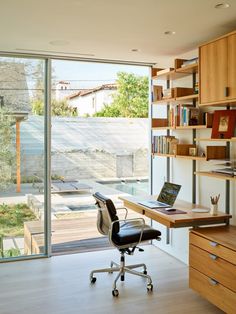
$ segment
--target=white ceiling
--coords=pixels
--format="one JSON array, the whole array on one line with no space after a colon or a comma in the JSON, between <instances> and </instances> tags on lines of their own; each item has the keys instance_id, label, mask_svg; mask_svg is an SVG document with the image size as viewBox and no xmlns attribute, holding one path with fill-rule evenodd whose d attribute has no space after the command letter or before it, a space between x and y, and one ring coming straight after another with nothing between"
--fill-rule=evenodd
<instances>
[{"instance_id":1,"label":"white ceiling","mask_svg":"<svg viewBox=\"0 0 236 314\"><path fill-rule=\"evenodd\" d=\"M82 0L0 0L1 15L0 20L0 51L30 52L44 54L54 54L114 60L146 62L152 62L161 65L167 64L169 59L197 48L199 44L236 29L236 0L225 0L230 4L230 8L221 10L213 8L221 0ZM164 31L172 30L177 33L172 36L165 36ZM51 45L51 41L59 41L59 45ZM137 52L130 52L135 48L140 50Z\"/></svg>"}]
</instances>

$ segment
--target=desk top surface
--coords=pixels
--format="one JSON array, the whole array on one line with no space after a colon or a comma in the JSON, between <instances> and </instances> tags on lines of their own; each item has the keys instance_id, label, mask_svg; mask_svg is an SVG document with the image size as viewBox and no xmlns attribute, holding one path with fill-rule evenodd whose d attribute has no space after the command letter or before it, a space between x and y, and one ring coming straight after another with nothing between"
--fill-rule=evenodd
<instances>
[{"instance_id":1,"label":"desk top surface","mask_svg":"<svg viewBox=\"0 0 236 314\"><path fill-rule=\"evenodd\" d=\"M168 227L175 227L173 228L181 227L185 227L199 225L218 223L224 223L228 221L232 216L219 211L216 215L212 216L209 212L207 213L200 213L192 212L192 209L197 208L208 208L206 207L194 204L181 200L176 200L176 201L173 207L174 208L185 211L187 213L180 214L176 214L168 215L166 214L139 204L140 201L148 200L143 197L127 196L120 196L119 198L124 201L124 205L133 210L167 226ZM149 197L149 199L154 199L153 197Z\"/></svg>"}]
</instances>

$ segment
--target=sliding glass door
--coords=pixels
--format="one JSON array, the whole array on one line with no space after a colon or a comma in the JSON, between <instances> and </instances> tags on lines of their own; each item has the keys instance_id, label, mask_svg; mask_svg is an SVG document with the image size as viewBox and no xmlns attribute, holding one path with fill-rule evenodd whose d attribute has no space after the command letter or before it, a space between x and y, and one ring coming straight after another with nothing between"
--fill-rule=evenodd
<instances>
[{"instance_id":1,"label":"sliding glass door","mask_svg":"<svg viewBox=\"0 0 236 314\"><path fill-rule=\"evenodd\" d=\"M47 130L45 120L45 94L46 79L45 70L47 62L43 59L0 57L0 260L12 259L30 256L45 255L47 246L45 241L46 237L45 218L47 216L45 190L45 168L46 154L45 131Z\"/></svg>"}]
</instances>

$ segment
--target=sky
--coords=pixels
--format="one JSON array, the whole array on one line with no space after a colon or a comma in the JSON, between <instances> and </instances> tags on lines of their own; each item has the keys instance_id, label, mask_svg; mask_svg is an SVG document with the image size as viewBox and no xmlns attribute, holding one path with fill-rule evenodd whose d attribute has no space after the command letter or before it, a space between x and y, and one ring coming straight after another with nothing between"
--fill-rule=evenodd
<instances>
[{"instance_id":1,"label":"sky","mask_svg":"<svg viewBox=\"0 0 236 314\"><path fill-rule=\"evenodd\" d=\"M57 82L58 81L63 80L71 82L71 88L84 88L93 87L108 83L114 83L117 77L117 72L123 71L133 73L140 76L149 75L149 68L144 66L137 66L114 64L102 63L88 62L74 61L52 60L52 66L54 70L53 74Z\"/></svg>"}]
</instances>

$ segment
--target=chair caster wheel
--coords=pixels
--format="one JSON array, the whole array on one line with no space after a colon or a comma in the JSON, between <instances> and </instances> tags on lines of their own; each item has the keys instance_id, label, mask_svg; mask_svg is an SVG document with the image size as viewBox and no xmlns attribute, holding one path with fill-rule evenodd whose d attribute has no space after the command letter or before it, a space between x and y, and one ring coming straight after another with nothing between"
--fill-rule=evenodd
<instances>
[{"instance_id":1,"label":"chair caster wheel","mask_svg":"<svg viewBox=\"0 0 236 314\"><path fill-rule=\"evenodd\" d=\"M144 269L143 274L147 275L147 271L145 270Z\"/></svg>"},{"instance_id":2,"label":"chair caster wheel","mask_svg":"<svg viewBox=\"0 0 236 314\"><path fill-rule=\"evenodd\" d=\"M112 290L112 293L113 297L118 297L119 293L120 292L116 289Z\"/></svg>"},{"instance_id":3,"label":"chair caster wheel","mask_svg":"<svg viewBox=\"0 0 236 314\"><path fill-rule=\"evenodd\" d=\"M93 285L96 281L96 277L92 277L90 280L90 281Z\"/></svg>"},{"instance_id":4,"label":"chair caster wheel","mask_svg":"<svg viewBox=\"0 0 236 314\"><path fill-rule=\"evenodd\" d=\"M152 284L148 284L147 287L147 291L149 292L153 291L153 285Z\"/></svg>"},{"instance_id":5,"label":"chair caster wheel","mask_svg":"<svg viewBox=\"0 0 236 314\"><path fill-rule=\"evenodd\" d=\"M121 275L121 281L124 281L125 280L125 276L123 275Z\"/></svg>"}]
</instances>

